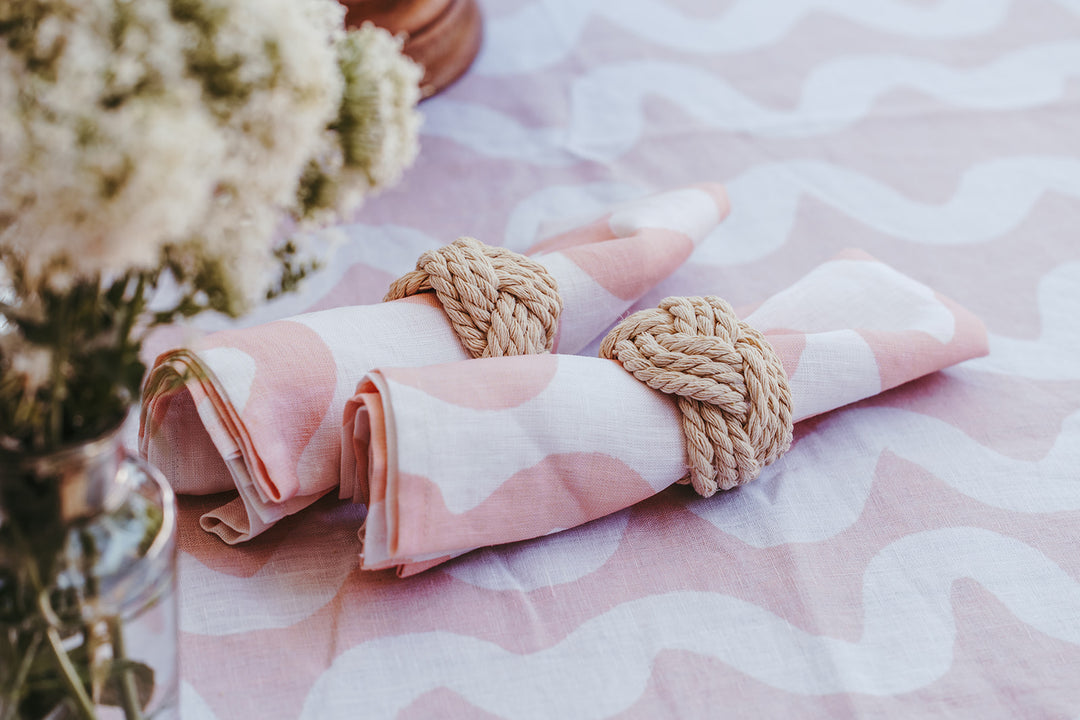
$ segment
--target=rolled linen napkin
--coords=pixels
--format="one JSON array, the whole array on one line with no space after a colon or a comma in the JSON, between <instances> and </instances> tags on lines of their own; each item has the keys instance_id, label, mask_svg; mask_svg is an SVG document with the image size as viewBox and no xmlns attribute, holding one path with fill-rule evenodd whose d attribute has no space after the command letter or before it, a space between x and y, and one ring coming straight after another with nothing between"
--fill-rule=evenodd
<instances>
[{"instance_id":1,"label":"rolled linen napkin","mask_svg":"<svg viewBox=\"0 0 1080 720\"><path fill-rule=\"evenodd\" d=\"M547 355L474 360L420 368L381 368L370 373L346 408L343 466L356 467L354 497L370 506L361 532L363 569L397 567L400 575L412 574L473 549L535 537L578 525L633 505L684 478L695 463L683 429L684 415L674 397L652 389L614 361L597 358ZM751 312L743 321L762 333L786 375L789 397L769 390L765 404L783 416L782 405L788 404L790 424L878 393L934 371L987 352L986 330L977 318L953 302L863 253L849 252L822 265ZM762 442L760 462L720 487L746 481L784 445L782 421ZM658 363L676 367L686 359L659 352ZM739 378L731 385L741 392L752 381Z\"/></svg>"},{"instance_id":2,"label":"rolled linen napkin","mask_svg":"<svg viewBox=\"0 0 1080 720\"><path fill-rule=\"evenodd\" d=\"M425 253L431 281L424 281L412 272L393 286L395 298L419 290L421 294L376 305L334 308L245 329L209 334L194 347L173 350L158 357L145 383L139 434L140 453L164 472L178 493L207 494L236 490L237 496L201 518L201 526L231 544L246 541L339 486L342 412L361 377L376 366L416 366L471 357L455 329L460 314L469 322L469 308L444 307L439 297L456 304L457 279L438 277L436 266L449 267L480 250L463 239L445 249L452 254ZM636 299L679 266L728 212L727 198L721 185L704 184L655 195L621 205L605 216L540 242L528 252L557 288L562 307L556 326L547 328L550 342L564 352L577 352L607 329ZM501 352L523 351L529 338L507 337L505 322L516 311L503 306L500 299L489 303L489 331L506 342ZM481 281L492 280L497 259L475 271ZM435 286L439 294L421 292Z\"/></svg>"}]
</instances>

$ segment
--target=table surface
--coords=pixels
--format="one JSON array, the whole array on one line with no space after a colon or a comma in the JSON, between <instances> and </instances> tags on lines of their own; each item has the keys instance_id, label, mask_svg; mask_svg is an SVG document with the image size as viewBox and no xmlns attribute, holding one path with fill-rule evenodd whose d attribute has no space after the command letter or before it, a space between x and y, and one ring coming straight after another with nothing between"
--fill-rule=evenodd
<instances>
[{"instance_id":1,"label":"table surface","mask_svg":"<svg viewBox=\"0 0 1080 720\"><path fill-rule=\"evenodd\" d=\"M845 248L860 248L974 310L989 328L990 354L799 425L794 449L749 486L697 504L682 487L587 526L526 543L479 551L409 579L357 571L359 508L327 499L244 546L228 547L197 529L197 516L214 498L182 498L180 546L183 718L572 717L1080 717L1080 170L1080 4L1075 0L867 0L842 4L820 0L487 0L482 54L461 81L423 105L422 153L399 186L366 203L333 260L299 293L257 310L247 325L335 304L343 288L360 286L371 303L420 253L464 234L522 250L550 221L592 215L613 202L708 179L727 184L733 212L682 268L640 302L643 308L670 294L720 294L737 306L757 303Z\"/></svg>"}]
</instances>

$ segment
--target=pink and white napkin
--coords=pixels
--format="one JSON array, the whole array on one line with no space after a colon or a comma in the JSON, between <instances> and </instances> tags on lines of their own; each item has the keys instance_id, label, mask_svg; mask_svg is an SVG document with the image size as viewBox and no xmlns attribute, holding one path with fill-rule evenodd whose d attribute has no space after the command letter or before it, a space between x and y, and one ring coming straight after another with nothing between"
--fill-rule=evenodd
<instances>
[{"instance_id":1,"label":"pink and white napkin","mask_svg":"<svg viewBox=\"0 0 1080 720\"><path fill-rule=\"evenodd\" d=\"M570 528L628 507L663 490L686 475L685 443L674 399L643 385L614 361L588 357L548 355L484 359L413 368L381 368L370 373L346 408L343 468L354 468L354 498L369 505L362 533L364 569L396 567L401 575L409 575L472 549L535 537ZM987 352L986 329L974 315L929 288L860 252L849 252L824 264L753 310L743 320L764 333L777 352L789 377L795 422L882 392L921 376Z\"/></svg>"},{"instance_id":2,"label":"pink and white napkin","mask_svg":"<svg viewBox=\"0 0 1080 720\"><path fill-rule=\"evenodd\" d=\"M466 359L466 354L434 295L426 294L387 303L329 309L246 329L210 334L193 347L173 350L158 357L145 383L139 435L140 452L165 473L178 493L207 494L236 491L237 495L201 518L202 527L232 545L253 538L285 516L302 509L339 485L342 411L363 375L376 366L410 367ZM685 261L699 241L715 228L729 210L722 186L704 184L655 195L619 206L605 216L542 241L528 252L555 276L564 303L555 346L562 352L577 352L608 328L633 302Z\"/></svg>"}]
</instances>

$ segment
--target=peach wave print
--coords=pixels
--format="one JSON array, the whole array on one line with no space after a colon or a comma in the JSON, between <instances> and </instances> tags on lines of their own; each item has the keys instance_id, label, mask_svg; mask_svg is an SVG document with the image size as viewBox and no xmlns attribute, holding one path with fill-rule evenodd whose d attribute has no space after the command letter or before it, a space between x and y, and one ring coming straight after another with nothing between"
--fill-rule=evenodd
<instances>
[{"instance_id":1,"label":"peach wave print","mask_svg":"<svg viewBox=\"0 0 1080 720\"><path fill-rule=\"evenodd\" d=\"M267 496L278 502L294 497L300 486L296 464L321 423L332 402L336 383L337 369L333 354L317 332L299 323L284 320L266 324L259 332L227 331L207 337L206 346L236 348L256 359L256 369L249 400L242 411L240 420L246 428L277 428L286 423L285 431L275 434L273 442L260 444L257 434L252 434L250 441L257 458L248 458L255 466L253 476ZM303 375L298 375L295 360L298 353L304 354Z\"/></svg>"},{"instance_id":2,"label":"peach wave print","mask_svg":"<svg viewBox=\"0 0 1080 720\"><path fill-rule=\"evenodd\" d=\"M507 410L521 405L533 399L546 389L557 372L559 356L550 354L525 356L513 363L500 362L500 358L487 358L416 368L390 368L379 371L388 381L414 388L442 401L462 407L479 410ZM475 382L478 377L484 378L482 383Z\"/></svg>"},{"instance_id":3,"label":"peach wave print","mask_svg":"<svg viewBox=\"0 0 1080 720\"><path fill-rule=\"evenodd\" d=\"M655 494L655 490L636 472L620 460L602 453L575 452L551 455L532 467L519 471L505 481L483 502L462 514L455 514L447 509L438 486L422 476L401 473L398 478L399 527L398 534L398 555L404 557L475 548L544 535L556 530L574 527L621 510Z\"/></svg>"}]
</instances>

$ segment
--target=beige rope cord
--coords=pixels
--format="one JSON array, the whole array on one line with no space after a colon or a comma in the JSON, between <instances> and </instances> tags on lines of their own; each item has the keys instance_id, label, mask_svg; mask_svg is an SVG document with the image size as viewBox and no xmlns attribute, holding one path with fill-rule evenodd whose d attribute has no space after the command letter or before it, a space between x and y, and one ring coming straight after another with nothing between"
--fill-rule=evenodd
<instances>
[{"instance_id":1,"label":"beige rope cord","mask_svg":"<svg viewBox=\"0 0 1080 720\"><path fill-rule=\"evenodd\" d=\"M617 360L625 369L652 388L676 396L686 440L689 475L680 482L689 482L699 494L708 498L719 489L729 489L755 478L764 467L789 449L792 438L791 395L787 377L779 357L760 332L738 319L727 302L717 297L674 297L663 300L658 308L640 311L624 319L605 337L600 350L601 357Z\"/></svg>"},{"instance_id":2,"label":"beige rope cord","mask_svg":"<svg viewBox=\"0 0 1080 720\"><path fill-rule=\"evenodd\" d=\"M383 301L394 300L428 291L435 292L464 347L473 358L544 353L552 349L562 305L556 282L544 266L529 258L504 248L486 245L471 237L461 237L449 245L422 254L416 264L416 268L392 283Z\"/></svg>"}]
</instances>

